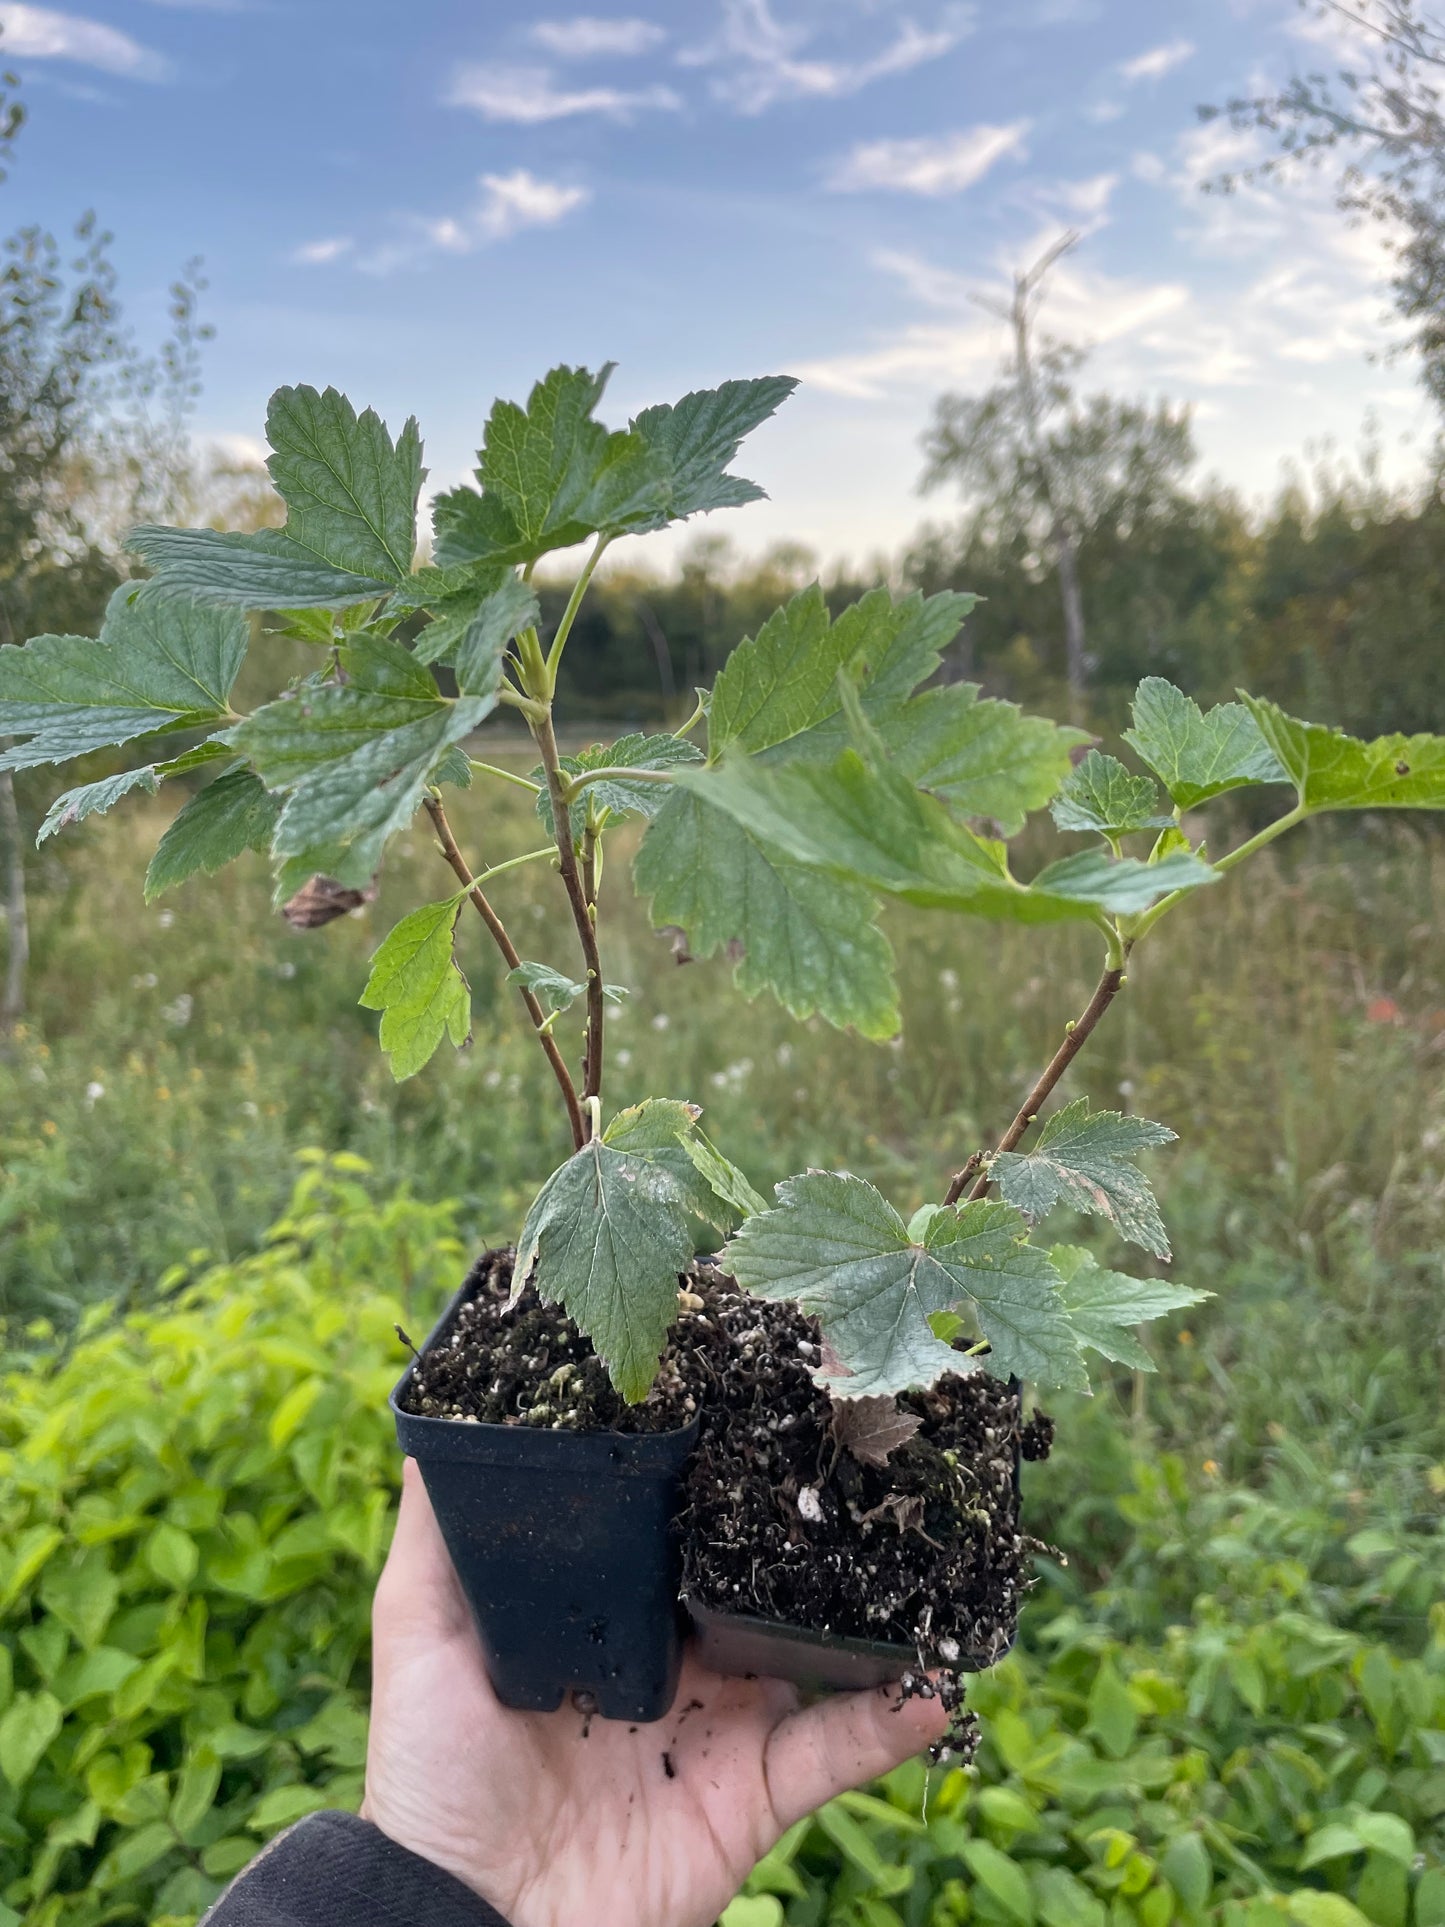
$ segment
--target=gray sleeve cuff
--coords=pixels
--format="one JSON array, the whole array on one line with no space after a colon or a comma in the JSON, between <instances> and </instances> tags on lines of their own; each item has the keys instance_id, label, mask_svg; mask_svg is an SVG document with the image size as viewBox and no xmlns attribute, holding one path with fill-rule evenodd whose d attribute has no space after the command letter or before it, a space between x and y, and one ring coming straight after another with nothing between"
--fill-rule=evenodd
<instances>
[{"instance_id":1,"label":"gray sleeve cuff","mask_svg":"<svg viewBox=\"0 0 1445 1927\"><path fill-rule=\"evenodd\" d=\"M346 1813L326 1812L309 1816L272 1842L237 1880L206 1917L204 1927L356 1927L363 1922L380 1927L507 1927L507 1923L482 1899L447 1872L395 1843L368 1822Z\"/></svg>"}]
</instances>

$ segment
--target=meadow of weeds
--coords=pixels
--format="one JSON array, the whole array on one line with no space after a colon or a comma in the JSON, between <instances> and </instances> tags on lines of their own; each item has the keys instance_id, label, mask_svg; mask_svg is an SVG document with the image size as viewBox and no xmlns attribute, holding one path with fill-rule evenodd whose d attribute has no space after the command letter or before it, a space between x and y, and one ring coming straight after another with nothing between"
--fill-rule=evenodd
<instances>
[{"instance_id":1,"label":"meadow of weeds","mask_svg":"<svg viewBox=\"0 0 1445 1927\"><path fill-rule=\"evenodd\" d=\"M1075 1092L1169 1122L1182 1141L1153 1160L1180 1280L1217 1296L1152 1339L1158 1376L1115 1371L1092 1402L1060 1397L1055 1458L1027 1471L1029 1525L1051 1544L1016 1654L974 1693L988 1726L978 1774L923 1786L911 1768L796 1831L760 1871L727 1927L938 1927L969 1920L1049 1927L1272 1927L1440 1927L1445 1918L1445 927L1445 842L1377 818L1311 830L1268 853L1280 885L1251 903L1225 883L1170 920L1072 1075ZM79 1927L106 1919L189 1922L256 1840L310 1805L355 1799L365 1681L365 1602L396 1465L379 1396L392 1372L390 1319L424 1326L473 1248L513 1238L532 1188L566 1150L565 1126L479 932L461 925L478 1045L394 1087L357 999L371 949L410 904L383 878L380 901L319 932L296 934L275 913L259 858L145 909L140 882L163 807L149 801L47 844L36 873L31 1014L0 1056L0 1305L10 1362L0 1417L0 1922ZM875 1180L907 1211L1005 1121L1098 968L1090 932L1034 932L915 916L891 922L904 990L904 1038L877 1048L735 996L722 961L681 966L632 901L618 856L609 876L618 973L641 989L617 1017L614 1100L663 1091L705 1104L708 1129L760 1188L807 1163L846 1166ZM544 908L546 879L525 868L500 880L498 898L527 955L564 963L568 935ZM453 805L460 841L478 863L529 847L528 803ZM104 1565L110 1631L75 1610L86 1560ZM239 1480L253 1491L236 1520L215 1516L200 1488ZM126 1517L77 1551L77 1521L112 1494ZM156 1383L175 1385L164 1419L146 1415ZM178 1452L191 1472L179 1489L164 1470Z\"/></svg>"}]
</instances>

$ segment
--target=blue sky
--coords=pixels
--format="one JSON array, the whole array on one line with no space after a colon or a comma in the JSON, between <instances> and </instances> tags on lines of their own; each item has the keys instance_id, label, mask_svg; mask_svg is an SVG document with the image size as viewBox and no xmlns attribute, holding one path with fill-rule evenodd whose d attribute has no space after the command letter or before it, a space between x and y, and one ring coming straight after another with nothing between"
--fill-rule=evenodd
<instances>
[{"instance_id":1,"label":"blue sky","mask_svg":"<svg viewBox=\"0 0 1445 1927\"><path fill-rule=\"evenodd\" d=\"M1200 178L1249 156L1249 138L1196 122L1195 106L1334 56L1292 0L689 0L585 11L489 0L75 0L80 12L0 0L0 54L20 71L33 120L0 200L0 225L63 224L90 206L110 225L137 327L158 329L167 280L187 257L204 255L216 340L208 351L200 431L258 449L266 395L280 382L333 382L393 422L418 414L436 488L466 472L491 397L522 392L551 362L617 360L609 417L732 375L794 372L804 388L752 443L745 464L773 501L714 521L747 551L798 538L827 556L890 550L945 504L917 497L918 437L940 390L986 383L1003 348L999 325L975 302L1071 224L1084 238L1056 275L1048 319L1092 349L1088 382L1193 404L1205 468L1258 496L1323 436L1353 448L1372 410L1389 472L1408 475L1422 461L1429 425L1408 366L1370 359L1390 339L1380 236L1345 226L1320 183L1223 199L1199 194Z\"/></svg>"}]
</instances>

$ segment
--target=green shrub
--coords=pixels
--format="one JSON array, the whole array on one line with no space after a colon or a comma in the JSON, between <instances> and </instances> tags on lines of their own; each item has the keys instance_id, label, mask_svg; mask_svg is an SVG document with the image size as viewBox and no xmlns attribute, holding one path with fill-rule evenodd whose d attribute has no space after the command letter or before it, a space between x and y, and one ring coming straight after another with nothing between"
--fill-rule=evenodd
<instances>
[{"instance_id":1,"label":"green shrub","mask_svg":"<svg viewBox=\"0 0 1445 1927\"><path fill-rule=\"evenodd\" d=\"M399 1462L385 1402L400 1350L393 1329L407 1277L420 1305L437 1304L462 1267L448 1206L371 1205L359 1159L314 1155L266 1248L117 1323L93 1310L68 1352L8 1371L0 1400L0 1894L30 1927L89 1927L102 1921L194 1919L272 1831L318 1806L356 1804L363 1760L369 1600L387 1538Z\"/></svg>"},{"instance_id":2,"label":"green shrub","mask_svg":"<svg viewBox=\"0 0 1445 1927\"><path fill-rule=\"evenodd\" d=\"M0 1927L98 1927L109 1921L187 1927L269 1835L308 1810L357 1801L364 1752L369 1596L387 1536L398 1463L384 1399L398 1367L393 1325L406 1295L421 1326L464 1265L451 1206L372 1201L359 1159L310 1153L288 1212L255 1257L162 1283L153 1305L117 1321L95 1309L65 1349L38 1326L0 1384ZM795 1829L756 1873L727 1927L1168 1927L1216 1921L1227 1927L1441 1927L1445 1922L1445 1608L1420 1609L1445 1589L1440 1534L1366 1490L1280 1448L1283 1485L1253 1492L1123 1446L1100 1486L1118 1544L1111 1587L1089 1594L1052 1571L1025 1616L1025 1647L971 1689L985 1728L978 1768L926 1774L916 1762ZM1095 1462L1097 1420L1071 1412L1048 1481L1055 1536L1087 1553L1057 1495Z\"/></svg>"}]
</instances>

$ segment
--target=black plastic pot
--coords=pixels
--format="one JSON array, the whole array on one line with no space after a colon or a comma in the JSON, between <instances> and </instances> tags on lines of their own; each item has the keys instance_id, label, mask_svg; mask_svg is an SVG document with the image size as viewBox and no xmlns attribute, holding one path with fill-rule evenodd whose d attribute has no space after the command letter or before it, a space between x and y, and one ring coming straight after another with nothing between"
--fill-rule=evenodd
<instances>
[{"instance_id":1,"label":"black plastic pot","mask_svg":"<svg viewBox=\"0 0 1445 1927\"><path fill-rule=\"evenodd\" d=\"M732 1677L770 1676L813 1690L856 1690L891 1684L920 1669L920 1656L911 1646L810 1631L780 1621L712 1608L698 1601L684 1599L700 1659L710 1670ZM980 1672L999 1662L1013 1648L1016 1626L1007 1639L990 1648L962 1650L953 1664L961 1671ZM1021 1504L1021 1456L1016 1440L1013 1475L1016 1504ZM1018 1397L1022 1386L1014 1379L1010 1387Z\"/></svg>"},{"instance_id":2,"label":"black plastic pot","mask_svg":"<svg viewBox=\"0 0 1445 1927\"><path fill-rule=\"evenodd\" d=\"M675 1697L685 1629L678 1598L680 1571L674 1520L680 1476L697 1437L697 1424L668 1434L583 1434L416 1416L401 1407L414 1373L410 1366L390 1399L402 1450L417 1460L459 1579L477 1623L492 1683L504 1705L521 1710L553 1711L569 1693L586 1694L601 1716L641 1723L662 1719ZM423 1350L446 1342L452 1320L468 1294L465 1286L450 1303Z\"/></svg>"}]
</instances>

